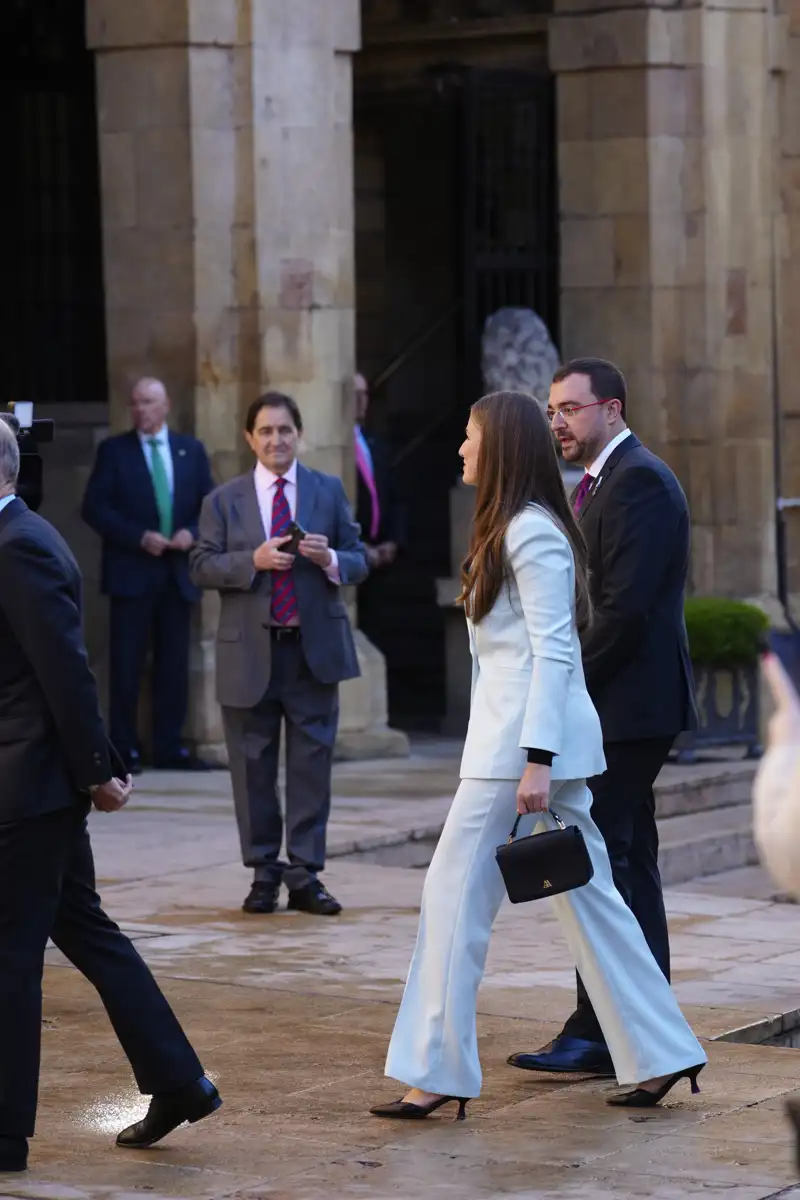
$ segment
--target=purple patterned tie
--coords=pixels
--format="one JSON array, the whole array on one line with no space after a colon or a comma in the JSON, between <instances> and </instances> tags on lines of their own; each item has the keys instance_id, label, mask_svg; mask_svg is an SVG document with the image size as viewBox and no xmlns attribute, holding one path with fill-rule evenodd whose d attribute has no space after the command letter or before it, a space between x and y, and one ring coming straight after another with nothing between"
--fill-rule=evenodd
<instances>
[{"instance_id":1,"label":"purple patterned tie","mask_svg":"<svg viewBox=\"0 0 800 1200\"><path fill-rule=\"evenodd\" d=\"M573 503L573 511L576 516L579 514L582 508L594 482L594 477L587 471L579 484L574 496Z\"/></svg>"},{"instance_id":2,"label":"purple patterned tie","mask_svg":"<svg viewBox=\"0 0 800 1200\"><path fill-rule=\"evenodd\" d=\"M298 613L296 592L291 570L272 572L272 585L271 614L274 621L281 625L286 625L296 618ZM271 538L285 536L291 521L291 512L285 492L286 478L278 477L276 481L272 510Z\"/></svg>"}]
</instances>

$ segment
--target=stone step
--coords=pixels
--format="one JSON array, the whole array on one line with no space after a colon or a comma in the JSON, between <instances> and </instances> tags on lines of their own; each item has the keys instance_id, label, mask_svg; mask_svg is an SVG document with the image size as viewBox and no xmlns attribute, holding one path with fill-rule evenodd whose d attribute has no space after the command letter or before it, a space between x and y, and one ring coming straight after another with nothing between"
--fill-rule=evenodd
<instances>
[{"instance_id":1,"label":"stone step","mask_svg":"<svg viewBox=\"0 0 800 1200\"><path fill-rule=\"evenodd\" d=\"M659 818L670 818L729 807L750 805L753 779L757 766L756 762L745 760L703 762L684 767L670 762L662 771L655 785L656 809Z\"/></svg>"},{"instance_id":2,"label":"stone step","mask_svg":"<svg viewBox=\"0 0 800 1200\"><path fill-rule=\"evenodd\" d=\"M749 805L738 804L685 815L663 818L658 821L660 842L659 863L664 886L684 883L694 879L753 864L758 861L752 833L752 813Z\"/></svg>"}]
</instances>

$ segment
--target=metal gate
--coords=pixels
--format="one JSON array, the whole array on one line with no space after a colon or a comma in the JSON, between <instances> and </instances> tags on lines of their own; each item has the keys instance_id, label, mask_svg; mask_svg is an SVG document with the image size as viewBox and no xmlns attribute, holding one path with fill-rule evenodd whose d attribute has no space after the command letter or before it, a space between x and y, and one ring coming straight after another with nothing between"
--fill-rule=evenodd
<instances>
[{"instance_id":1,"label":"metal gate","mask_svg":"<svg viewBox=\"0 0 800 1200\"><path fill-rule=\"evenodd\" d=\"M530 307L544 320L554 341L558 345L558 229L557 164L555 133L555 85L552 75L529 72L468 70L463 77L463 320L469 401L481 391L480 345L484 322L500 306Z\"/></svg>"},{"instance_id":2,"label":"metal gate","mask_svg":"<svg viewBox=\"0 0 800 1200\"><path fill-rule=\"evenodd\" d=\"M0 98L0 138L4 152L5 219L0 229L0 267L3 283L0 305L4 366L0 405L10 400L31 400L37 403L107 401L101 229L94 65L85 43L85 4L80 0L5 0L0 8L0 34L4 51Z\"/></svg>"}]
</instances>

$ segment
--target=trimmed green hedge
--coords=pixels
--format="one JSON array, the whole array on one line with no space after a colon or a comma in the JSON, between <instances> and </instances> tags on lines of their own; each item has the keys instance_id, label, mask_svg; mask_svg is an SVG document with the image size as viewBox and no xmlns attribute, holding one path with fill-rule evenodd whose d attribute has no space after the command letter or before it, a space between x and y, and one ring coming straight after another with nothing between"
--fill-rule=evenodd
<instances>
[{"instance_id":1,"label":"trimmed green hedge","mask_svg":"<svg viewBox=\"0 0 800 1200\"><path fill-rule=\"evenodd\" d=\"M686 600L685 615L692 661L700 666L721 667L751 666L757 662L765 634L771 626L766 614L753 605L740 601L714 597L694 597Z\"/></svg>"}]
</instances>

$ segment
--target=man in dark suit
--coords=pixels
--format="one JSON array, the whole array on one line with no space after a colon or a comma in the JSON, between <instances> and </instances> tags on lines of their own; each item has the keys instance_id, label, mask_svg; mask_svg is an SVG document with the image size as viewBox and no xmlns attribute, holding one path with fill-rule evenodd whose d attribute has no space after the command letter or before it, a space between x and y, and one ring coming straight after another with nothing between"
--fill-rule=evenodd
<instances>
[{"instance_id":1,"label":"man in dark suit","mask_svg":"<svg viewBox=\"0 0 800 1200\"><path fill-rule=\"evenodd\" d=\"M356 419L354 436L357 488L356 516L366 548L370 574L358 591L358 626L374 644L385 653L387 622L391 617L389 603L394 573L391 569L395 563L403 541L403 512L395 490L390 448L384 439L364 429L369 407L369 388L364 375L356 374L354 381Z\"/></svg>"},{"instance_id":2,"label":"man in dark suit","mask_svg":"<svg viewBox=\"0 0 800 1200\"><path fill-rule=\"evenodd\" d=\"M152 639L153 765L165 769L204 770L209 766L183 746L182 733L188 706L190 625L192 610L200 595L189 579L188 554L196 538L200 506L213 485L207 454L200 440L168 430L169 399L164 385L156 379L141 379L133 389L131 403L133 431L106 439L100 446L83 502L82 517L102 538L102 589L110 599L110 736L133 775L141 770L137 717L140 688L148 645Z\"/></svg>"},{"instance_id":3,"label":"man in dark suit","mask_svg":"<svg viewBox=\"0 0 800 1200\"><path fill-rule=\"evenodd\" d=\"M592 815L606 841L616 885L636 917L655 959L668 979L670 968L668 932L658 865L658 837L653 786L678 733L697 726L693 677L684 617L690 546L690 519L685 495L670 467L646 449L626 426L626 385L620 370L602 359L575 359L555 372L547 412L565 460L582 465L586 473L573 494L573 505L588 546L595 621L583 640L583 660L587 687L601 719L607 771L588 782L593 795ZM600 1026L582 984L578 978L578 1006L555 1041L536 1054L516 1054L508 1061L522 1069L613 1075L613 1067Z\"/></svg>"},{"instance_id":4,"label":"man in dark suit","mask_svg":"<svg viewBox=\"0 0 800 1200\"><path fill-rule=\"evenodd\" d=\"M274 913L282 880L288 886L290 908L321 915L336 915L342 908L317 878L324 866L327 823L330 811L332 754L338 725L338 684L360 673L341 587L359 583L367 573L366 554L340 479L301 466L296 459L303 426L297 402L282 393L269 392L249 406L244 436L257 459L255 469L215 490L203 503L198 540L190 555L192 580L200 587L217 590L222 597L217 642L217 696L222 707L244 865L254 870L254 880L243 909L250 913ZM277 787L281 725L286 724L286 835L288 867L280 861L284 827Z\"/></svg>"},{"instance_id":5,"label":"man in dark suit","mask_svg":"<svg viewBox=\"0 0 800 1200\"><path fill-rule=\"evenodd\" d=\"M100 908L86 818L92 802L102 812L114 812L128 801L131 777L113 778L113 751L106 739L94 679L88 664L81 627L81 580L76 562L60 535L13 494L19 470L18 447L8 425L0 420L0 902L0 1171L24 1171L37 1108L44 957L48 937L98 990L142 1092L154 1095L146 1118L119 1134L117 1143L131 1148L149 1146L186 1120L197 1120L218 1108L221 1101L150 972L130 942Z\"/></svg>"}]
</instances>

